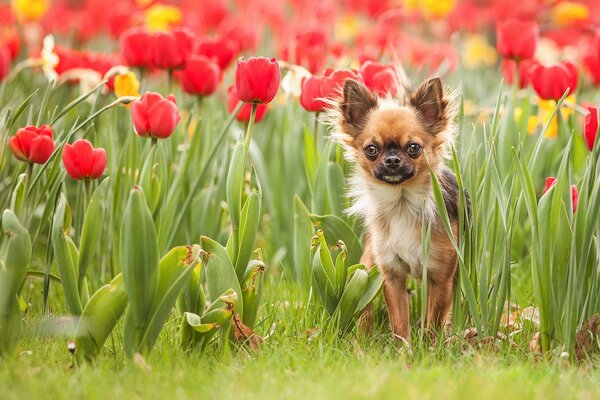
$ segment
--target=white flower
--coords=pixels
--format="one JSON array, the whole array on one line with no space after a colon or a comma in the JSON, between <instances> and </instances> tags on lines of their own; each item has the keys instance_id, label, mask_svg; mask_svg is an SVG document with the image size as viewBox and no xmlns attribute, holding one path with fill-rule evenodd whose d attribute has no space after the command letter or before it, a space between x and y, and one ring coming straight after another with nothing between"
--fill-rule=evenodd
<instances>
[{"instance_id":1,"label":"white flower","mask_svg":"<svg viewBox=\"0 0 600 400\"><path fill-rule=\"evenodd\" d=\"M281 85L284 93L288 96L298 97L301 95L302 87L302 82L303 78L307 78L311 76L310 72L303 67L296 65L288 64L284 64L283 67L288 70L283 79Z\"/></svg>"},{"instance_id":2,"label":"white flower","mask_svg":"<svg viewBox=\"0 0 600 400\"><path fill-rule=\"evenodd\" d=\"M57 81L58 75L55 69L59 62L59 57L54 51L54 39L53 35L49 34L44 37L43 42L43 46L41 52L41 56L40 60L42 69L49 81Z\"/></svg>"}]
</instances>

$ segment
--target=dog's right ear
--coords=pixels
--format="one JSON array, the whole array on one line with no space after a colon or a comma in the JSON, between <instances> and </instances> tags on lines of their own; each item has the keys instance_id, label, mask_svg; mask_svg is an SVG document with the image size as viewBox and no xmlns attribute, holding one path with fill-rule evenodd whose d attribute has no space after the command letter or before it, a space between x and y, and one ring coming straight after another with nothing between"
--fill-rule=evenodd
<instances>
[{"instance_id":1,"label":"dog's right ear","mask_svg":"<svg viewBox=\"0 0 600 400\"><path fill-rule=\"evenodd\" d=\"M366 125L368 114L378 106L378 101L377 96L372 93L366 86L352 79L347 79L343 88L343 97L339 105L342 116L342 128L345 134L349 135L353 139L359 135Z\"/></svg>"}]
</instances>

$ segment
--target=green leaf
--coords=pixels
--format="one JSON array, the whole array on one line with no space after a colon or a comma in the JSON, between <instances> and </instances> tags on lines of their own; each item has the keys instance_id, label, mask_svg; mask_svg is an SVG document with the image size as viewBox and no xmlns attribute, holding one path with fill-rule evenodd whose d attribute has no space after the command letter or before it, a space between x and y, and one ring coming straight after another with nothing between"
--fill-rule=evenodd
<instances>
[{"instance_id":1,"label":"green leaf","mask_svg":"<svg viewBox=\"0 0 600 400\"><path fill-rule=\"evenodd\" d=\"M24 284L26 275L31 261L32 249L29 231L20 223L13 210L5 210L2 216L2 225L3 235L0 250L0 357L11 355L15 348L19 336L21 320L21 312L18 301L18 296Z\"/></svg>"},{"instance_id":2,"label":"green leaf","mask_svg":"<svg viewBox=\"0 0 600 400\"><path fill-rule=\"evenodd\" d=\"M64 291L68 309L74 315L80 315L82 311L82 307L78 287L78 282L76 269L77 261L76 249L72 239L64 233L70 229L70 212L67 211L68 207L65 195L61 193L55 212L52 227L52 244L55 260L59 273Z\"/></svg>"},{"instance_id":3,"label":"green leaf","mask_svg":"<svg viewBox=\"0 0 600 400\"><path fill-rule=\"evenodd\" d=\"M219 294L226 292L229 289L233 289L238 297L238 312L243 319L244 306L241 287L233 266L225 248L215 241L204 236L200 238L202 247L209 254L208 262L205 268L205 273L209 297L213 302Z\"/></svg>"},{"instance_id":4,"label":"green leaf","mask_svg":"<svg viewBox=\"0 0 600 400\"><path fill-rule=\"evenodd\" d=\"M258 192L253 192L248 196L241 213L241 217L239 235L239 247L235 264L235 269L238 279L241 280L252 254L254 250L254 244L257 232L259 227L261 207L261 197Z\"/></svg>"},{"instance_id":5,"label":"green leaf","mask_svg":"<svg viewBox=\"0 0 600 400\"><path fill-rule=\"evenodd\" d=\"M242 195L244 180L244 166L245 160L244 147L244 143L241 141L235 145L227 176L226 191L227 202L233 231L237 232L240 225L240 219Z\"/></svg>"},{"instance_id":6,"label":"green leaf","mask_svg":"<svg viewBox=\"0 0 600 400\"><path fill-rule=\"evenodd\" d=\"M310 246L314 230L309 211L297 194L294 198L294 220L293 243L293 255L294 269L296 277L306 289L310 284L311 257Z\"/></svg>"},{"instance_id":7,"label":"green leaf","mask_svg":"<svg viewBox=\"0 0 600 400\"><path fill-rule=\"evenodd\" d=\"M142 338L151 317L151 309L154 302L158 286L158 254L156 233L152 216L143 192L140 187L136 186L131 191L123 217L121 229L121 262L125 287L130 303L130 309L132 328L132 348L126 348L128 355L141 350Z\"/></svg>"},{"instance_id":8,"label":"green leaf","mask_svg":"<svg viewBox=\"0 0 600 400\"><path fill-rule=\"evenodd\" d=\"M109 178L107 177L100 185L93 194L87 209L82 227L78 264L79 276L78 283L79 289L81 289L83 280L99 246L98 245L102 236L104 220L107 206L107 193Z\"/></svg>"},{"instance_id":9,"label":"green leaf","mask_svg":"<svg viewBox=\"0 0 600 400\"><path fill-rule=\"evenodd\" d=\"M84 309L76 327L75 340L75 353L76 357L79 361L86 360L94 360L101 349L104 343L114 328L124 312L127 305L127 296L123 282L123 276L119 273L110 283L103 286L92 296Z\"/></svg>"},{"instance_id":10,"label":"green leaf","mask_svg":"<svg viewBox=\"0 0 600 400\"><path fill-rule=\"evenodd\" d=\"M187 283L193 269L199 260L200 247L196 245L190 246L182 246L173 248L169 253L162 258L159 264L159 268L158 285L154 302L150 310L150 314L142 340L140 347L149 353L154 344L167 319L167 318L184 286Z\"/></svg>"},{"instance_id":11,"label":"green leaf","mask_svg":"<svg viewBox=\"0 0 600 400\"><path fill-rule=\"evenodd\" d=\"M352 325L357 308L368 284L368 273L362 269L357 269L346 286L340 299L336 312L339 319L339 326L342 332L346 332Z\"/></svg>"},{"instance_id":12,"label":"green leaf","mask_svg":"<svg viewBox=\"0 0 600 400\"><path fill-rule=\"evenodd\" d=\"M357 306L355 313L357 314L363 311L375 298L381 290L383 285L383 282L380 270L376 267L371 267L368 271L368 280L367 285L363 294Z\"/></svg>"},{"instance_id":13,"label":"green leaf","mask_svg":"<svg viewBox=\"0 0 600 400\"><path fill-rule=\"evenodd\" d=\"M348 224L348 223L339 217L334 215L323 215L323 216L311 214L311 218L316 228L321 229L324 233L325 237L329 242L333 242L339 240L343 241L347 248L348 252L348 262L351 264L355 264L359 262L362 255L363 249L362 244L356 235L354 231Z\"/></svg>"}]
</instances>

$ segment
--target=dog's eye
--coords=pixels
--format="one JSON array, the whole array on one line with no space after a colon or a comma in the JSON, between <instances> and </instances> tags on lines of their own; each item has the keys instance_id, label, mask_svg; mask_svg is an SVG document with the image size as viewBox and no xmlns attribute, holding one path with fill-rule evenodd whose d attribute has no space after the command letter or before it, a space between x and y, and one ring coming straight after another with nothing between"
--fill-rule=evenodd
<instances>
[{"instance_id":1,"label":"dog's eye","mask_svg":"<svg viewBox=\"0 0 600 400\"><path fill-rule=\"evenodd\" d=\"M421 152L421 147L420 145L416 143L413 143L409 145L407 150L408 154L412 157L414 157L418 156Z\"/></svg>"},{"instance_id":2,"label":"dog's eye","mask_svg":"<svg viewBox=\"0 0 600 400\"><path fill-rule=\"evenodd\" d=\"M379 151L376 146L372 145L368 145L364 150L365 154L370 158L376 157Z\"/></svg>"}]
</instances>

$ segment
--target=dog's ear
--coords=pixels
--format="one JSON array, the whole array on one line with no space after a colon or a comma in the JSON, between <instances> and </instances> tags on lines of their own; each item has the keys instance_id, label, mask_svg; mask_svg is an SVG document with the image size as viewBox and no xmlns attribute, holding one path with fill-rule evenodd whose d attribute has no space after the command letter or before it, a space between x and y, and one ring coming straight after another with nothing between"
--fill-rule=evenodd
<instances>
[{"instance_id":1,"label":"dog's ear","mask_svg":"<svg viewBox=\"0 0 600 400\"><path fill-rule=\"evenodd\" d=\"M352 79L347 79L343 88L343 97L340 103L340 108L343 121L343 126L345 133L355 139L361 132L365 126L369 112L377 108L378 104L378 99L366 86Z\"/></svg>"},{"instance_id":2,"label":"dog's ear","mask_svg":"<svg viewBox=\"0 0 600 400\"><path fill-rule=\"evenodd\" d=\"M419 119L427 131L434 135L439 133L446 129L448 125L448 102L444 97L444 91L440 77L433 77L420 85L410 98L410 103L417 111Z\"/></svg>"}]
</instances>

